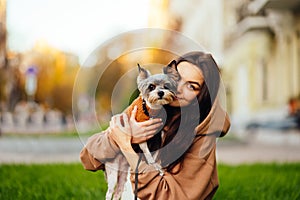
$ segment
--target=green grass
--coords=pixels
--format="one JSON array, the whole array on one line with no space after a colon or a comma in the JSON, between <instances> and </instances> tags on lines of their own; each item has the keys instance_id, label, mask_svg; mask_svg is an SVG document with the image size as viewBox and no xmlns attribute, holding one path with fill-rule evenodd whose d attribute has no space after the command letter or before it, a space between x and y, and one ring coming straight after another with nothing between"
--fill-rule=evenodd
<instances>
[{"instance_id":1,"label":"green grass","mask_svg":"<svg viewBox=\"0 0 300 200\"><path fill-rule=\"evenodd\" d=\"M16 200L39 199L43 200L52 199L66 200L73 199L75 200L104 199L106 188L106 183L102 171L94 172L87 171L82 168L81 164L61 164L39 165L0 165L0 200ZM300 199L300 163L288 164L262 164L244 165L230 166L222 164L218 166L219 172L220 186L214 198L216 200L231 199L235 200L246 199L253 199L262 200L266 199L275 200L295 200Z\"/></svg>"},{"instance_id":2,"label":"green grass","mask_svg":"<svg viewBox=\"0 0 300 200\"><path fill-rule=\"evenodd\" d=\"M235 199L280 200L300 200L300 163L282 164L278 164L274 163L272 164L264 164L242 165L233 166L223 165L219 165L219 176L220 186L216 194L214 199Z\"/></svg>"},{"instance_id":3,"label":"green grass","mask_svg":"<svg viewBox=\"0 0 300 200\"><path fill-rule=\"evenodd\" d=\"M16 200L20 199L25 200L29 199L32 200L38 199L45 200L51 200L55 199L62 200L86 200L105 199L106 183L102 171L92 172L84 170L80 164L53 164L49 165L0 165L0 200Z\"/></svg>"}]
</instances>

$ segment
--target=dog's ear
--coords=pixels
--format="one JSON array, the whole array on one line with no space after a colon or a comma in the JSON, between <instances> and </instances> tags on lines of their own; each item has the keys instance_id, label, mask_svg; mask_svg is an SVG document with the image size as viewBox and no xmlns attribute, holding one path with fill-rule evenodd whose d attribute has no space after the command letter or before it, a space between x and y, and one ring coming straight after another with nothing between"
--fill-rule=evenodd
<instances>
[{"instance_id":1,"label":"dog's ear","mask_svg":"<svg viewBox=\"0 0 300 200\"><path fill-rule=\"evenodd\" d=\"M164 75L165 74L166 74L172 78L176 81L180 80L180 76L177 70L176 61L174 60L172 60L167 66L163 68Z\"/></svg>"},{"instance_id":2,"label":"dog's ear","mask_svg":"<svg viewBox=\"0 0 300 200\"><path fill-rule=\"evenodd\" d=\"M151 76L150 72L147 70L143 68L138 64L137 63L138 67L139 75L138 75L137 80L138 84L139 82L146 79L150 76Z\"/></svg>"}]
</instances>

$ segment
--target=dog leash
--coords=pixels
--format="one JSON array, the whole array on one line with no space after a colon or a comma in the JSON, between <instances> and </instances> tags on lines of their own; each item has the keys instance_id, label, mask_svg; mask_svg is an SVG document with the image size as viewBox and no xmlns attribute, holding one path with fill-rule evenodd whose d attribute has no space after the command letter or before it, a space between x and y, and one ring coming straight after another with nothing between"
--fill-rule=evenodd
<instances>
[{"instance_id":1,"label":"dog leash","mask_svg":"<svg viewBox=\"0 0 300 200\"><path fill-rule=\"evenodd\" d=\"M142 154L139 154L139 157L137 165L135 171L135 185L134 196L134 200L138 200L137 194L138 192L138 167L140 163L142 158Z\"/></svg>"}]
</instances>

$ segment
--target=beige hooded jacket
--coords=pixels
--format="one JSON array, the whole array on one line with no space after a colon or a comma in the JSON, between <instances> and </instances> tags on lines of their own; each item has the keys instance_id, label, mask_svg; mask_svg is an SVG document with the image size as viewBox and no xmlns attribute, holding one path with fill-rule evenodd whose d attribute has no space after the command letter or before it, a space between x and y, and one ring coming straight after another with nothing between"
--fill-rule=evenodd
<instances>
[{"instance_id":1,"label":"beige hooded jacket","mask_svg":"<svg viewBox=\"0 0 300 200\"><path fill-rule=\"evenodd\" d=\"M223 110L216 101L206 119L194 129L196 136L189 150L187 151L183 161L175 166L171 172L167 172L162 176L159 175L158 171L153 170L146 162L141 161L139 168L138 183L138 197L143 200L149 200L190 199L198 200L205 199L211 199L219 186L216 161L216 138L219 136L224 136L228 131L230 127L230 121L228 115ZM104 131L104 132L93 135L88 141L86 145L82 150L80 156L83 165L86 170L95 170L104 169L104 164L106 160L113 159L120 151L116 144L109 136L109 131ZM134 188L134 175L132 172L131 179Z\"/></svg>"}]
</instances>

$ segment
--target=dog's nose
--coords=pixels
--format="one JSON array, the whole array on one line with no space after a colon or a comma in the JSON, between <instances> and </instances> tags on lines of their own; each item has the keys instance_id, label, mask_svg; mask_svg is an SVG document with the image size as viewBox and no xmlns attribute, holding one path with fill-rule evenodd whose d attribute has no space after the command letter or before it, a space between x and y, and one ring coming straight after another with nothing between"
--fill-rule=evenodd
<instances>
[{"instance_id":1,"label":"dog's nose","mask_svg":"<svg viewBox=\"0 0 300 200\"><path fill-rule=\"evenodd\" d=\"M159 91L158 94L158 95L161 99L164 95L164 92L163 91Z\"/></svg>"}]
</instances>

